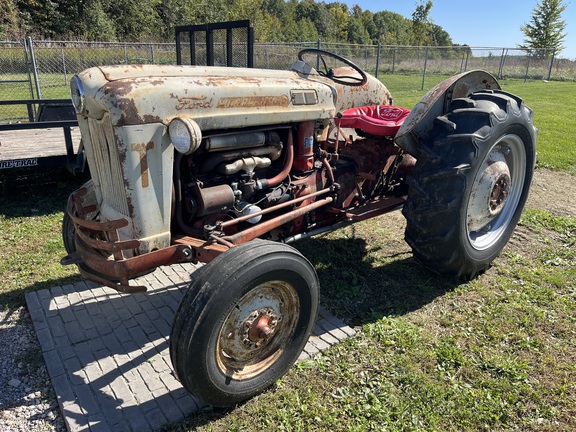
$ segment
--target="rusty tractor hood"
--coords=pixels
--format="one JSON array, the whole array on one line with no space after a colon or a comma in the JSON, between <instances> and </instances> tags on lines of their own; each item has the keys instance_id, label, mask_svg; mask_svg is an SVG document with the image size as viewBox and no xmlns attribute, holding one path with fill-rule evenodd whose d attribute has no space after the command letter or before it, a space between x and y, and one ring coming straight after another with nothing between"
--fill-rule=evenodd
<instances>
[{"instance_id":1,"label":"rusty tractor hood","mask_svg":"<svg viewBox=\"0 0 576 432\"><path fill-rule=\"evenodd\" d=\"M389 94L384 86L373 77L360 87L340 86L310 70L292 71L212 67L152 65L122 65L90 68L74 76L72 84L72 95L76 107L85 150L93 179L94 191L101 221L121 221L125 225L117 231L120 240L138 240L136 255L164 249L171 245L171 230L174 149L166 126L175 118L192 120L202 132L223 132L253 127L258 128L309 121L329 122L343 107L389 102Z\"/></svg>"},{"instance_id":2,"label":"rusty tractor hood","mask_svg":"<svg viewBox=\"0 0 576 432\"><path fill-rule=\"evenodd\" d=\"M381 103L389 103L390 94L379 81L372 77L361 87L340 86L316 74L303 75L295 71L192 66L144 65L122 65L90 68L78 74L85 97L84 117L99 119L109 112L111 123L116 126L158 123L168 124L175 116L187 116L192 117L202 130L225 129L333 118L337 112L352 106Z\"/></svg>"}]
</instances>

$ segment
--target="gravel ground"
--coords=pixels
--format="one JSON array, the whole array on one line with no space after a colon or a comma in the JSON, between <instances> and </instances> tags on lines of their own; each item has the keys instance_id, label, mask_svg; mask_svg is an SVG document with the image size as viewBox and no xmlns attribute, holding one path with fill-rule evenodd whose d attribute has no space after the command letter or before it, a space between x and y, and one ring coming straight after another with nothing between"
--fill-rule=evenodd
<instances>
[{"instance_id":1,"label":"gravel ground","mask_svg":"<svg viewBox=\"0 0 576 432\"><path fill-rule=\"evenodd\" d=\"M14 310L0 306L0 431L4 432L67 431L46 369L38 341L27 309L23 307Z\"/></svg>"}]
</instances>

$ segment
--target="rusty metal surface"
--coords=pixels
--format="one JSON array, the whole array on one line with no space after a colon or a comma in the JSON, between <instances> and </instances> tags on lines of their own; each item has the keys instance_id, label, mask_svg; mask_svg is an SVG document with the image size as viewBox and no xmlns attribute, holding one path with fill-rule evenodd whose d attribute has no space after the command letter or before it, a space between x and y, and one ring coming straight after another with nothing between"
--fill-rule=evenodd
<instances>
[{"instance_id":1,"label":"rusty metal surface","mask_svg":"<svg viewBox=\"0 0 576 432\"><path fill-rule=\"evenodd\" d=\"M223 323L218 338L216 353L217 364L222 373L237 380L245 380L262 373L275 363L291 340L296 330L296 326L300 312L300 302L296 290L290 283L279 280L271 280L253 288L234 305Z\"/></svg>"},{"instance_id":2,"label":"rusty metal surface","mask_svg":"<svg viewBox=\"0 0 576 432\"><path fill-rule=\"evenodd\" d=\"M293 136L292 129L288 129L288 140L286 149L286 153L284 166L280 173L271 178L267 179L261 179L257 181L259 188L263 189L265 188L277 186L279 184L288 176L293 165L294 157L294 153Z\"/></svg>"},{"instance_id":3,"label":"rusty metal surface","mask_svg":"<svg viewBox=\"0 0 576 432\"><path fill-rule=\"evenodd\" d=\"M334 183L334 174L325 159L325 169L305 178L294 179L294 199L283 206L299 205L299 207L242 231L214 241L182 236L173 238L171 232L174 152L166 126L176 117L193 119L203 132L217 129L213 136L255 126L268 130L290 127L283 154L281 142L256 140L249 134L247 143L228 142L230 136L215 144L202 169L211 173L219 163L231 161L250 168L252 163L241 154L253 158L258 151L274 160L285 154L284 168L270 179L257 179L259 189L274 187L287 179L295 157L301 157L302 172L314 168L312 149L302 145L296 155L292 135L292 124L306 122L309 127L299 138L313 138L316 126L327 126L338 110L360 105L391 103L391 97L385 86L372 77L361 87L340 86L318 75L305 77L295 72L186 66L123 65L89 69L79 74L86 102L78 122L85 138L87 158L93 171L95 200L90 211L98 210L98 220L90 220L80 213L88 211L77 204L70 212L78 228L77 238L78 256L68 262L82 262L84 273L117 289L131 290L128 279L156 266L191 260L208 262L230 247L249 241L291 222L297 233L300 225L305 228L306 215L334 203L334 197L316 198L334 190L326 187L326 174ZM198 215L222 212L234 206L235 194L229 185L221 185L198 190L201 205ZM270 321L261 317L255 323L252 340L272 330ZM226 224L233 225L282 208L272 207L261 212L251 213ZM230 148L225 154L217 151ZM236 165L229 168L236 173Z\"/></svg>"},{"instance_id":4,"label":"rusty metal surface","mask_svg":"<svg viewBox=\"0 0 576 432\"><path fill-rule=\"evenodd\" d=\"M336 107L338 113L350 108L361 106L380 105L387 105L391 104L393 99L392 95L385 85L373 76L367 74L367 82L360 86L346 86L334 83L327 78L322 78L328 83L332 83L336 90L337 94L337 100ZM344 75L352 73L356 74L352 68L346 67L334 69L334 72L340 75Z\"/></svg>"},{"instance_id":5,"label":"rusty metal surface","mask_svg":"<svg viewBox=\"0 0 576 432\"><path fill-rule=\"evenodd\" d=\"M332 118L335 114L332 88L323 83L300 78L295 72L236 68L182 66L131 65L127 66L112 66L89 69L78 74L86 94L87 116L100 118L104 112L110 112L114 125L153 123L165 123L177 116L189 116L195 120L202 130L236 128L278 123L283 123ZM295 106L292 102L291 91L298 89L312 91L317 95L317 104Z\"/></svg>"},{"instance_id":6,"label":"rusty metal surface","mask_svg":"<svg viewBox=\"0 0 576 432\"><path fill-rule=\"evenodd\" d=\"M221 229L223 230L227 227L234 225L254 217L261 216L293 205L298 204L306 200L314 198L328 193L335 190L332 188L326 188L319 191L302 196L286 202L269 207L257 212L251 214L238 217L231 220L226 221L222 222L217 225L217 229Z\"/></svg>"},{"instance_id":7,"label":"rusty metal surface","mask_svg":"<svg viewBox=\"0 0 576 432\"><path fill-rule=\"evenodd\" d=\"M198 258L199 254L193 252L192 247L184 243L177 244L137 256L131 256L134 250L138 248L140 242L134 239L128 240L119 240L117 231L129 223L124 219L109 221L89 220L85 219L93 206L82 207L82 199L87 193L87 188L81 188L69 197L67 211L76 227L75 242L77 252L62 259L62 265L79 264L80 272L87 278L123 292L137 292L142 291L143 287L131 287L128 280L161 265L169 265L174 263L191 261ZM202 244L195 243L194 247L202 249ZM219 254L227 249L219 248Z\"/></svg>"},{"instance_id":8,"label":"rusty metal surface","mask_svg":"<svg viewBox=\"0 0 576 432\"><path fill-rule=\"evenodd\" d=\"M230 247L204 240L188 236L174 236L173 240L174 244L181 244L190 247L193 255L191 261L196 261L206 263L210 262L223 252L227 251Z\"/></svg>"},{"instance_id":9,"label":"rusty metal surface","mask_svg":"<svg viewBox=\"0 0 576 432\"><path fill-rule=\"evenodd\" d=\"M391 197L369 202L367 204L348 209L343 211L348 219L356 221L360 221L372 218L401 208L406 201L406 197Z\"/></svg>"},{"instance_id":10,"label":"rusty metal surface","mask_svg":"<svg viewBox=\"0 0 576 432\"><path fill-rule=\"evenodd\" d=\"M207 214L229 209L233 207L235 200L234 192L230 186L226 184L205 188L199 188L194 192L197 199L198 208L197 213L198 216L203 216Z\"/></svg>"},{"instance_id":11,"label":"rusty metal surface","mask_svg":"<svg viewBox=\"0 0 576 432\"><path fill-rule=\"evenodd\" d=\"M126 220L127 224L119 230L119 238L124 239L136 239L140 241L139 254L170 245L170 223L173 158L172 144L168 138L163 125L147 124L136 126L112 127L110 116L106 113L101 120L79 120L83 131L86 153L92 176L101 220Z\"/></svg>"},{"instance_id":12,"label":"rusty metal surface","mask_svg":"<svg viewBox=\"0 0 576 432\"><path fill-rule=\"evenodd\" d=\"M395 136L395 142L409 153L417 157L419 145L431 132L434 127L434 119L448 111L452 100L466 97L475 92L482 90L488 90L501 89L497 79L487 72L476 70L456 75L442 82L429 91L418 103L413 109Z\"/></svg>"},{"instance_id":13,"label":"rusty metal surface","mask_svg":"<svg viewBox=\"0 0 576 432\"><path fill-rule=\"evenodd\" d=\"M235 245L242 244L268 233L268 232L300 217L309 212L332 203L335 200L331 197L326 197L326 198L316 201L269 220L260 223L251 228L239 232L233 235L222 237L225 241Z\"/></svg>"},{"instance_id":14,"label":"rusty metal surface","mask_svg":"<svg viewBox=\"0 0 576 432\"><path fill-rule=\"evenodd\" d=\"M152 270L161 265L168 265L176 263L189 261L192 255L186 245L176 245L127 259L119 260L115 260L109 259L101 254L77 237L76 242L77 254L82 260L80 267L88 279L95 280L115 289L126 291L130 279L144 273Z\"/></svg>"},{"instance_id":15,"label":"rusty metal surface","mask_svg":"<svg viewBox=\"0 0 576 432\"><path fill-rule=\"evenodd\" d=\"M78 74L84 94L85 103L79 116L79 122L85 141L88 162L93 172L98 209L102 220L125 220L129 223L117 231L120 240L138 240L140 244L135 254L142 254L171 245L170 237L172 172L174 163L172 147L166 126L176 117L193 119L203 132L215 129L223 130L256 126L287 124L319 120L327 123L336 114L336 108L368 103L379 103L387 101L389 94L383 85L371 76L362 87L340 86L321 76L305 77L293 71L278 71L250 69L184 66L138 65L122 65L92 68ZM284 180L291 168L292 145L289 141L286 166L278 175L270 179L259 179L261 188L272 187ZM280 155L280 147L273 144L264 151L274 160ZM310 167L312 156L302 155L306 170ZM209 160L210 171L222 156L218 155ZM294 100L295 95L305 94L305 104Z\"/></svg>"}]
</instances>

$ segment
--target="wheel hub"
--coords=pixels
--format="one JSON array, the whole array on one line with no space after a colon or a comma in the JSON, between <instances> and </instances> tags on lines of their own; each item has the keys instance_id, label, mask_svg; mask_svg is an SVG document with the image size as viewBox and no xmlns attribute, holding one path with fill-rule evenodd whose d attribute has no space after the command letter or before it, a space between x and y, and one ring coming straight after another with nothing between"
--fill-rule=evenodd
<instances>
[{"instance_id":1,"label":"wheel hub","mask_svg":"<svg viewBox=\"0 0 576 432\"><path fill-rule=\"evenodd\" d=\"M492 214L496 215L500 213L509 194L510 186L510 179L509 175L502 175L496 182L493 187L490 197L489 209Z\"/></svg>"},{"instance_id":2,"label":"wheel hub","mask_svg":"<svg viewBox=\"0 0 576 432\"><path fill-rule=\"evenodd\" d=\"M510 193L511 181L510 171L504 155L501 149L494 149L484 161L480 169L472 187L468 209L468 229L473 232L478 231L489 225L491 221L501 213L505 206Z\"/></svg>"},{"instance_id":3,"label":"wheel hub","mask_svg":"<svg viewBox=\"0 0 576 432\"><path fill-rule=\"evenodd\" d=\"M216 357L219 368L224 373L240 380L250 378L268 369L283 353L286 346L295 332L300 306L298 295L291 284L280 280L272 280L253 288L238 301L230 311L223 323L218 338Z\"/></svg>"},{"instance_id":4,"label":"wheel hub","mask_svg":"<svg viewBox=\"0 0 576 432\"><path fill-rule=\"evenodd\" d=\"M271 308L264 308L258 311L253 311L244 323L243 342L248 347L258 348L272 337L277 324L277 316Z\"/></svg>"}]
</instances>

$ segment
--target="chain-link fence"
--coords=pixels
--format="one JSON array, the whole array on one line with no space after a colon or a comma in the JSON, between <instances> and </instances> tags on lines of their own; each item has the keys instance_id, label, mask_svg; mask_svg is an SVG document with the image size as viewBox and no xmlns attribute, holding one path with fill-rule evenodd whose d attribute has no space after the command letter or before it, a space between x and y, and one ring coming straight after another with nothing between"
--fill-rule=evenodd
<instances>
[{"instance_id":1,"label":"chain-link fence","mask_svg":"<svg viewBox=\"0 0 576 432\"><path fill-rule=\"evenodd\" d=\"M286 70L297 59L299 51L304 48L320 48L337 53L347 58L368 72L383 78L385 74L403 74L422 75L422 89L426 75L449 75L475 69L483 69L500 78L563 80L576 80L576 61L555 58L554 52L538 51L528 51L515 48L429 47L358 45L328 43L317 41L289 44L254 44L254 67ZM130 43L30 41L20 42L0 42L0 100L43 99L69 98L68 82L73 74L92 66L118 64L176 64L176 43ZM226 43L218 36L214 42L214 57L216 65L226 65ZM206 42L199 36L195 41L197 64L202 64L202 53L206 51ZM0 112L0 119L27 118L24 112L5 112ZM183 50L182 64L190 63L190 54ZM25 112L25 107L6 106L3 110L18 108Z\"/></svg>"}]
</instances>

